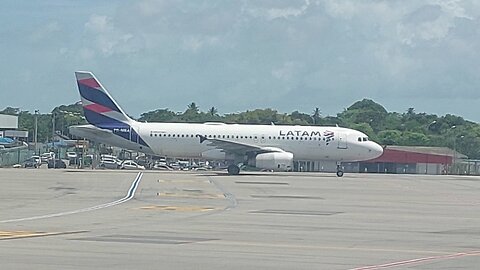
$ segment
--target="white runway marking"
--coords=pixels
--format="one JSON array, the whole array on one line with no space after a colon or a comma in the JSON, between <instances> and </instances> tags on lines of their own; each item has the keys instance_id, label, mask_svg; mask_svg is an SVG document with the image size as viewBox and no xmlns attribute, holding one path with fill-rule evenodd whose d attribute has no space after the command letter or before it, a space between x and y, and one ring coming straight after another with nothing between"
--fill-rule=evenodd
<instances>
[{"instance_id":1,"label":"white runway marking","mask_svg":"<svg viewBox=\"0 0 480 270\"><path fill-rule=\"evenodd\" d=\"M133 198L138 187L140 181L144 173L139 172L136 177L124 198L111 202L107 203L86 208L70 211L64 212L45 215L30 217L14 219L0 221L0 223L9 223L16 222L27 221L57 217L75 214L92 211L110 207L124 203L132 199Z\"/></svg>"}]
</instances>

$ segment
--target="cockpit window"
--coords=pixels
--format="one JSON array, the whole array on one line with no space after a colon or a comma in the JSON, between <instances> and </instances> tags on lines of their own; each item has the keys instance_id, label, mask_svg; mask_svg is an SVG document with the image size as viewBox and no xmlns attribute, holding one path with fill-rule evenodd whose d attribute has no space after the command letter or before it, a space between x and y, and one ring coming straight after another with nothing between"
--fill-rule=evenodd
<instances>
[{"instance_id":1,"label":"cockpit window","mask_svg":"<svg viewBox=\"0 0 480 270\"><path fill-rule=\"evenodd\" d=\"M369 138L367 137L358 137L358 141L360 142L364 141L363 142L369 141Z\"/></svg>"}]
</instances>

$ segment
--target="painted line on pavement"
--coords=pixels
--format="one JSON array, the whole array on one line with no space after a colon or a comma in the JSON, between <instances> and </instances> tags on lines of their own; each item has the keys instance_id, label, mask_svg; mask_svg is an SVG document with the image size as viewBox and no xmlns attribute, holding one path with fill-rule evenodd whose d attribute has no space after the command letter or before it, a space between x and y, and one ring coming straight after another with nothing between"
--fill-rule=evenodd
<instances>
[{"instance_id":1,"label":"painted line on pavement","mask_svg":"<svg viewBox=\"0 0 480 270\"><path fill-rule=\"evenodd\" d=\"M58 213L30 217L14 219L0 221L0 223L9 223L34 220L51 218L56 217L60 217L75 214L98 210L118 205L127 202L133 198L137 189L141 179L143 176L143 172L139 172L134 180L131 185L125 197L115 201L107 203L86 208Z\"/></svg>"},{"instance_id":2,"label":"painted line on pavement","mask_svg":"<svg viewBox=\"0 0 480 270\"><path fill-rule=\"evenodd\" d=\"M480 251L473 251L469 252L464 252L446 255L433 256L427 257L408 260L393 262L384 264L367 266L363 267L355 268L349 270L374 270L390 268L401 266L411 265L416 264L425 263L438 260L443 260L454 259L463 257L468 256L478 256L480 255Z\"/></svg>"}]
</instances>

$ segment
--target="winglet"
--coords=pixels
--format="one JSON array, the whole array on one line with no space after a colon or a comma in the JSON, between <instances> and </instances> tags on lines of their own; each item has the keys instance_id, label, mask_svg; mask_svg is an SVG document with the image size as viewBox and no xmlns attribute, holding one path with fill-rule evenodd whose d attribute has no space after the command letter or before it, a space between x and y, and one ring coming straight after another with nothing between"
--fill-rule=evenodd
<instances>
[{"instance_id":1,"label":"winglet","mask_svg":"<svg viewBox=\"0 0 480 270\"><path fill-rule=\"evenodd\" d=\"M206 139L207 141L207 137L199 134L198 134L195 136L200 138L200 143L203 143Z\"/></svg>"}]
</instances>

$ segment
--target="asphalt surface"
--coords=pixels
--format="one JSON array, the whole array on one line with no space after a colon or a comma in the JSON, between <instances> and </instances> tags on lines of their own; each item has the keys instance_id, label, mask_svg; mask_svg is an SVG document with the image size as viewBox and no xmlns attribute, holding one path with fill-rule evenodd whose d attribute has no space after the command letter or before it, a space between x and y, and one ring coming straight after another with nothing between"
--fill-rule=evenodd
<instances>
[{"instance_id":1,"label":"asphalt surface","mask_svg":"<svg viewBox=\"0 0 480 270\"><path fill-rule=\"evenodd\" d=\"M480 269L480 178L468 176L445 176L346 174L342 179L331 174L283 173L249 173L237 176L208 172L191 173L183 172L139 172L86 170L0 169L0 269L345 269Z\"/></svg>"}]
</instances>

